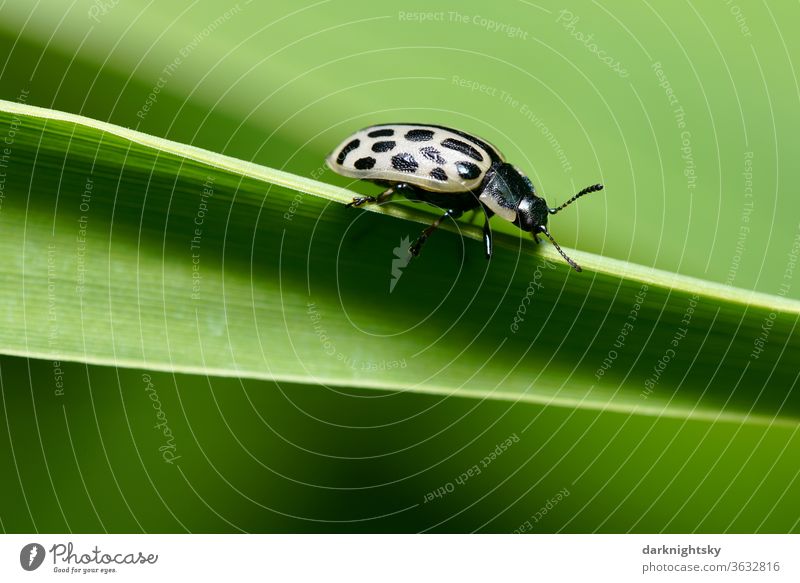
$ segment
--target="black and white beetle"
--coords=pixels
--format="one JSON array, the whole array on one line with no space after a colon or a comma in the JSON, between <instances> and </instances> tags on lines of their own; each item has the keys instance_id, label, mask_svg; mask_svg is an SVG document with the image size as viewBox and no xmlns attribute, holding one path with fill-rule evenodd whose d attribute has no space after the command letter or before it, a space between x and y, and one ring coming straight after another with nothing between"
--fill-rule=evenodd
<instances>
[{"instance_id":1,"label":"black and white beetle","mask_svg":"<svg viewBox=\"0 0 800 583\"><path fill-rule=\"evenodd\" d=\"M501 153L486 141L464 132L441 126L424 124L392 123L367 127L346 138L326 159L328 166L338 174L374 182L389 188L378 196L355 197L349 206L388 201L395 194L401 194L411 200L429 203L447 211L423 232L409 250L414 257L428 238L446 218L458 219L465 211L482 208L485 216L483 236L487 260L492 254L492 235L488 220L495 214L525 231L532 232L535 242L539 242L538 233L547 236L565 260L578 272L582 269L562 251L547 229L548 214L555 214L585 194L601 190L604 186L597 184L587 187L557 208L549 208L544 199L538 196L531 181L513 165L506 163Z\"/></svg>"}]
</instances>

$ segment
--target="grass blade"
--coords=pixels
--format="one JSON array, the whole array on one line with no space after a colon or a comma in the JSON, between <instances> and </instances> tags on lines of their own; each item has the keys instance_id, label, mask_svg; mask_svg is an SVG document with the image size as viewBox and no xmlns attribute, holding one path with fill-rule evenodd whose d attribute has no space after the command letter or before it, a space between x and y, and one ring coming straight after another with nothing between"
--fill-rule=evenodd
<instances>
[{"instance_id":1,"label":"grass blade","mask_svg":"<svg viewBox=\"0 0 800 583\"><path fill-rule=\"evenodd\" d=\"M642 414L795 425L800 404L790 389L798 350L795 332L800 302L730 287L571 250L587 273L572 274L548 244L532 249L527 240L499 234L495 243L503 248L487 266L477 244L443 236L402 272L390 294L395 245L418 232L407 223L343 208L354 193L327 184L74 115L3 101L0 105L0 136L7 136L4 194L0 211L3 258L0 303L6 325L0 332L0 351L7 354L184 372L516 400ZM399 204L368 210L420 222L429 222L431 214ZM479 240L480 229L459 222L445 227Z\"/></svg>"}]
</instances>

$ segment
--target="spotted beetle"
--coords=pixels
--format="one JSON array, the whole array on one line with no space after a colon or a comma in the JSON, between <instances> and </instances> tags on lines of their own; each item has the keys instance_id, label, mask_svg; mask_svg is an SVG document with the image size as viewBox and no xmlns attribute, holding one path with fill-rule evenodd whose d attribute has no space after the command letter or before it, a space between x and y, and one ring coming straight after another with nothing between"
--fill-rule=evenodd
<instances>
[{"instance_id":1,"label":"spotted beetle","mask_svg":"<svg viewBox=\"0 0 800 583\"><path fill-rule=\"evenodd\" d=\"M492 234L488 220L495 214L533 235L538 244L540 232L547 237L570 266L580 273L581 267L564 253L547 229L548 215L556 213L586 194L604 189L600 183L583 189L559 207L551 208L536 193L535 188L527 176L505 160L501 153L485 140L455 129L428 124L392 123L369 126L347 137L326 159L326 163L334 172L349 177L372 181L388 188L378 196L356 196L348 206L356 207L368 203L381 203L387 201L395 194L401 194L410 200L429 203L446 211L444 215L432 223L410 247L411 255L417 256L428 237L448 218L457 219L466 211L481 208L485 216L483 239L487 260L492 256Z\"/></svg>"}]
</instances>

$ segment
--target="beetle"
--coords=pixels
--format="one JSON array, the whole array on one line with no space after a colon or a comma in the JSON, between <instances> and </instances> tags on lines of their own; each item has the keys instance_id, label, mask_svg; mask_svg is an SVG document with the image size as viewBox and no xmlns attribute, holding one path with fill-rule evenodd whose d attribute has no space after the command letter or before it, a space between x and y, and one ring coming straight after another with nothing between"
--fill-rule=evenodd
<instances>
[{"instance_id":1,"label":"beetle","mask_svg":"<svg viewBox=\"0 0 800 583\"><path fill-rule=\"evenodd\" d=\"M557 213L584 195L604 189L602 184L589 185L560 206L552 208L538 195L532 182L516 167L506 162L502 154L486 140L456 129L437 125L410 123L391 123L369 126L345 138L326 159L326 163L334 172L349 177L370 181L387 188L380 196L355 196L348 206L357 207L367 203L384 203L397 193L413 201L428 203L447 211L425 229L409 249L412 256L417 256L430 235L448 218L458 219L464 212L481 208L484 214L483 241L487 259L492 257L492 235L489 220L495 215L532 234L535 242L539 244L539 234L545 235L570 266L580 273L581 269L560 247L547 229L548 216Z\"/></svg>"}]
</instances>

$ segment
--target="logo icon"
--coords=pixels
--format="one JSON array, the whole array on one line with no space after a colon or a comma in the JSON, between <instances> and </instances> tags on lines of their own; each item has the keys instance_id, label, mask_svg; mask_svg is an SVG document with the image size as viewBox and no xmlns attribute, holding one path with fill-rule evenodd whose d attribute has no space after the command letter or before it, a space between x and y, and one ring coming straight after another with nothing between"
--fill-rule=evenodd
<instances>
[{"instance_id":1,"label":"logo icon","mask_svg":"<svg viewBox=\"0 0 800 583\"><path fill-rule=\"evenodd\" d=\"M394 257L392 261L391 278L389 289L389 292L392 293L396 285L403 273L403 269L410 263L412 256L410 249L410 238L407 236L401 239L399 246L393 249Z\"/></svg>"},{"instance_id":2,"label":"logo icon","mask_svg":"<svg viewBox=\"0 0 800 583\"><path fill-rule=\"evenodd\" d=\"M23 547L20 553L20 563L23 569L27 571L32 571L37 569L43 562L45 558L45 550L43 546L37 543L29 543Z\"/></svg>"}]
</instances>

